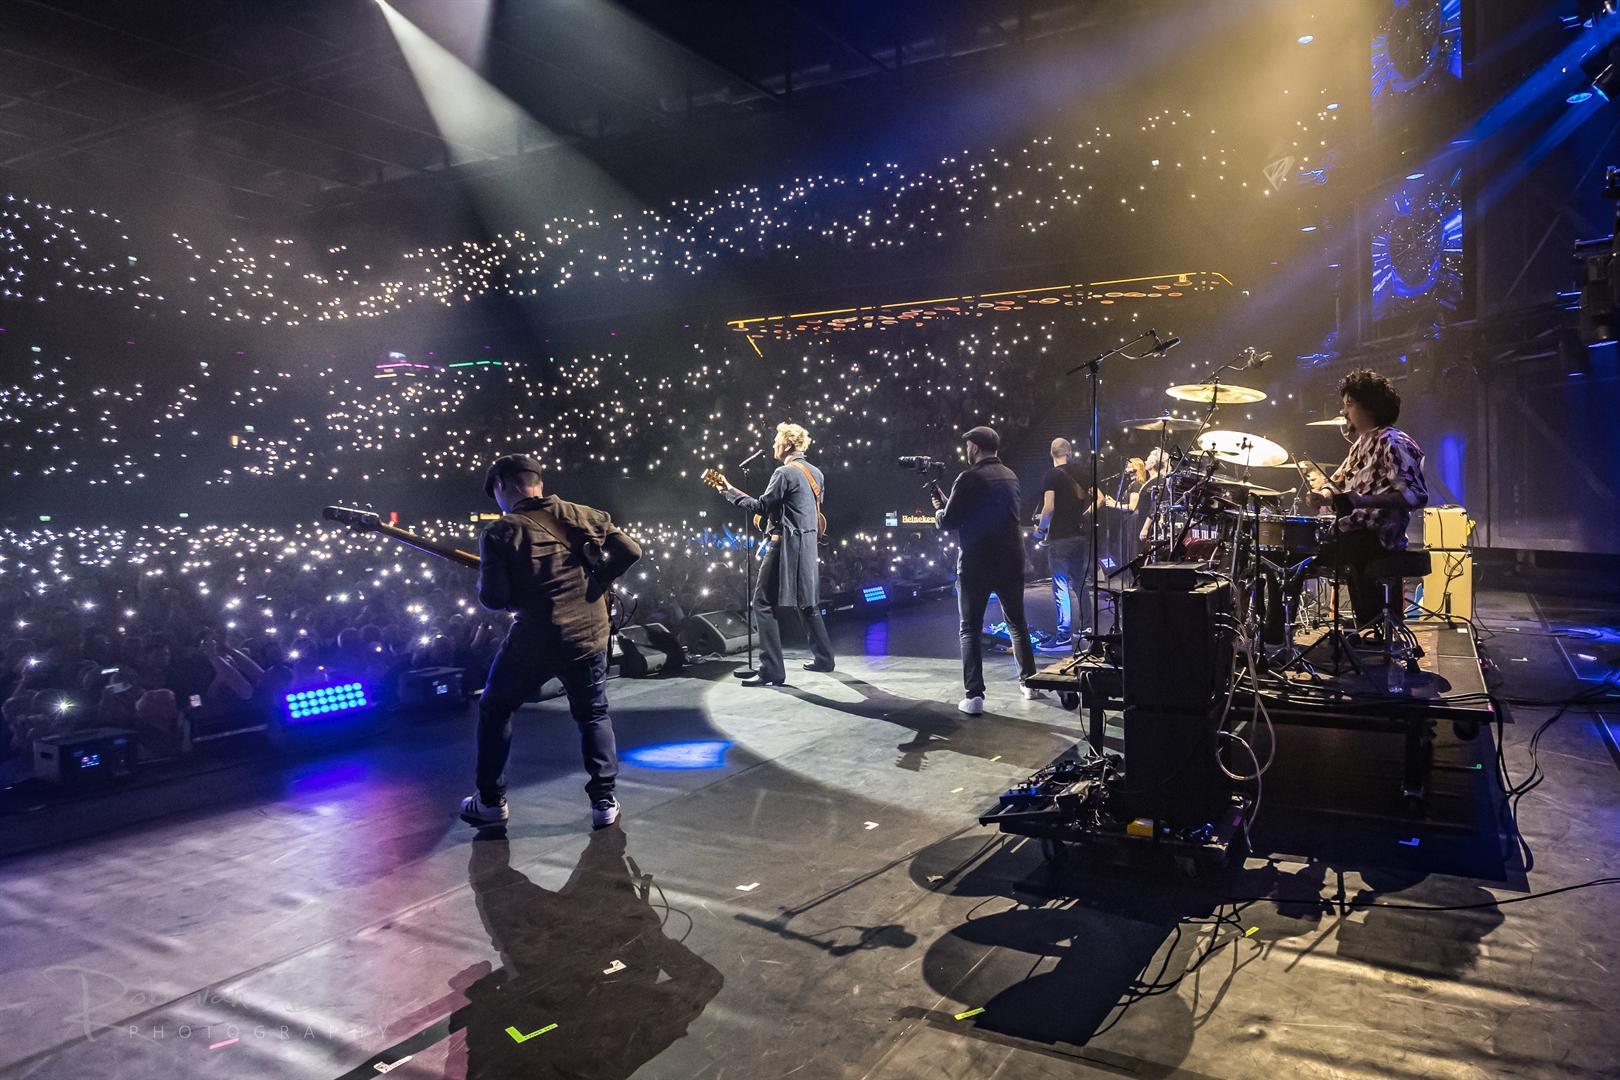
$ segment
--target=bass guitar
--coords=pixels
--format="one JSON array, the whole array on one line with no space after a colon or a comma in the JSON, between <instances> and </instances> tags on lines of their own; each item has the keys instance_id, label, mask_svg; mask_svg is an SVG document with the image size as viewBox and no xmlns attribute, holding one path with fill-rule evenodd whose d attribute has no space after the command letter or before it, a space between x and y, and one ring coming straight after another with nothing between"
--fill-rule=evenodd
<instances>
[{"instance_id":1,"label":"bass guitar","mask_svg":"<svg viewBox=\"0 0 1620 1080\"><path fill-rule=\"evenodd\" d=\"M481 566L481 557L455 547L439 543L384 522L375 512L337 506L326 506L322 513L323 518L345 524L358 532L376 532L423 552L474 570ZM586 598L591 602L606 597L610 620L615 618L619 608L619 597L604 567L604 561L600 546L593 543L580 553L587 582Z\"/></svg>"}]
</instances>

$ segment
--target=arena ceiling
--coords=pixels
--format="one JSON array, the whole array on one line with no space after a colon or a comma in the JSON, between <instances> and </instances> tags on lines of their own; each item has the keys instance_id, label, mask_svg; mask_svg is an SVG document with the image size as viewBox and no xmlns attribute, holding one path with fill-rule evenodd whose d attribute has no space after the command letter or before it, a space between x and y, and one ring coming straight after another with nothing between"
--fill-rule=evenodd
<instances>
[{"instance_id":1,"label":"arena ceiling","mask_svg":"<svg viewBox=\"0 0 1620 1080\"><path fill-rule=\"evenodd\" d=\"M656 136L752 110L781 110L851 80L945 78L1025 42L1074 34L1132 14L1123 0L739 0L392 0L396 10L463 54L548 132L453 146L442 137L376 0L11 0L0 7L0 179L13 186L103 201L161 198L172 207L269 224L365 203L399 187L447 183L563 147Z\"/></svg>"}]
</instances>

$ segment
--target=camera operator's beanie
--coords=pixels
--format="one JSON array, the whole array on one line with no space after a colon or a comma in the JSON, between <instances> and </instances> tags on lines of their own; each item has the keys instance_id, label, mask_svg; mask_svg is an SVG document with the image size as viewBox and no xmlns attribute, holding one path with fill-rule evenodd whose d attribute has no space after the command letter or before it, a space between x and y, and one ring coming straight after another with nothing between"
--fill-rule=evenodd
<instances>
[{"instance_id":1,"label":"camera operator's beanie","mask_svg":"<svg viewBox=\"0 0 1620 1080\"><path fill-rule=\"evenodd\" d=\"M963 434L963 439L978 446L983 450L993 454L998 453L1000 445L1000 437L994 429L988 426L977 426L970 429Z\"/></svg>"}]
</instances>

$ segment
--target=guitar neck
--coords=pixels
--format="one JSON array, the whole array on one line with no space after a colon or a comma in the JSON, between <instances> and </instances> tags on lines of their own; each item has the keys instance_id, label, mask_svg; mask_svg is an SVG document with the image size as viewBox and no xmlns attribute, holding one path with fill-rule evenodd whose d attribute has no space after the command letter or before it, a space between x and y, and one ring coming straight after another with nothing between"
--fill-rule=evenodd
<instances>
[{"instance_id":1,"label":"guitar neck","mask_svg":"<svg viewBox=\"0 0 1620 1080\"><path fill-rule=\"evenodd\" d=\"M468 568L477 569L482 565L479 556L448 545L440 544L407 531L385 523L379 523L376 530L382 534L413 548Z\"/></svg>"}]
</instances>

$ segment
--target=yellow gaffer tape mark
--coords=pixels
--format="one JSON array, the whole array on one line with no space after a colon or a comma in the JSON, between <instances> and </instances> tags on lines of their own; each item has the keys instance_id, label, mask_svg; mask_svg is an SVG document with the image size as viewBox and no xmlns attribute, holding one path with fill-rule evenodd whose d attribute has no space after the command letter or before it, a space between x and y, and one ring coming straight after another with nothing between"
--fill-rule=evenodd
<instances>
[{"instance_id":1,"label":"yellow gaffer tape mark","mask_svg":"<svg viewBox=\"0 0 1620 1080\"><path fill-rule=\"evenodd\" d=\"M1246 938L1254 936L1258 931L1258 927L1251 927L1245 932L1244 937Z\"/></svg>"},{"instance_id":2,"label":"yellow gaffer tape mark","mask_svg":"<svg viewBox=\"0 0 1620 1080\"><path fill-rule=\"evenodd\" d=\"M521 1033L518 1029L512 1026L506 1026L505 1031L515 1042L520 1044L529 1040L545 1034L557 1028L558 1023L553 1023L527 1034Z\"/></svg>"},{"instance_id":3,"label":"yellow gaffer tape mark","mask_svg":"<svg viewBox=\"0 0 1620 1080\"><path fill-rule=\"evenodd\" d=\"M976 1016L985 1012L984 1007L981 1007L955 1014L955 1020L960 1021Z\"/></svg>"},{"instance_id":4,"label":"yellow gaffer tape mark","mask_svg":"<svg viewBox=\"0 0 1620 1080\"><path fill-rule=\"evenodd\" d=\"M1001 760L1002 755L997 754L988 761L993 762Z\"/></svg>"}]
</instances>

